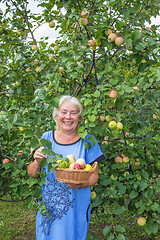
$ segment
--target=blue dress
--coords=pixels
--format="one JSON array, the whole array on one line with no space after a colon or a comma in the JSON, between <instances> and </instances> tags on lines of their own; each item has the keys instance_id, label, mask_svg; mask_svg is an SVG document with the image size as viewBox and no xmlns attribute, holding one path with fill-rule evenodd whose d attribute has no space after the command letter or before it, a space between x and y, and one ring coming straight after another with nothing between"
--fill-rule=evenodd
<instances>
[{"instance_id":1,"label":"blue dress","mask_svg":"<svg viewBox=\"0 0 160 240\"><path fill-rule=\"evenodd\" d=\"M44 217L38 210L36 218L36 240L85 240L87 235L90 217L90 187L80 189L73 189L69 188L66 184L58 181L56 175L54 171L48 173L48 169L46 165L45 170L47 174L46 180L46 184L42 188L42 200L47 207L48 212L50 215L50 217ZM76 159L80 158L84 158L86 163L92 163L95 161L99 162L104 159L104 155L102 153L97 141L95 147L91 142L87 140L91 145L91 147L88 151L84 146L84 142L80 139L72 144L61 144L57 142L54 137L54 131L48 131L43 134L42 138L49 140L52 144L52 149L54 153L61 154L65 157L70 154L74 155ZM88 134L86 139L91 135Z\"/></svg>"}]
</instances>

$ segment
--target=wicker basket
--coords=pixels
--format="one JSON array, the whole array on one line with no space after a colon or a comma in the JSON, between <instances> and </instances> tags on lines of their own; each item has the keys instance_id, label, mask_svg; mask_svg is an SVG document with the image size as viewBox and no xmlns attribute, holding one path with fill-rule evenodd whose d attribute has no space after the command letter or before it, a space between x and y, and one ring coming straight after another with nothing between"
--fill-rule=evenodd
<instances>
[{"instance_id":1,"label":"wicker basket","mask_svg":"<svg viewBox=\"0 0 160 240\"><path fill-rule=\"evenodd\" d=\"M57 177L57 180L61 182L67 183L82 184L86 182L94 172L98 163L96 162L92 165L92 169L91 171L85 170L72 170L65 168L67 169L57 168L56 167L55 171Z\"/></svg>"}]
</instances>

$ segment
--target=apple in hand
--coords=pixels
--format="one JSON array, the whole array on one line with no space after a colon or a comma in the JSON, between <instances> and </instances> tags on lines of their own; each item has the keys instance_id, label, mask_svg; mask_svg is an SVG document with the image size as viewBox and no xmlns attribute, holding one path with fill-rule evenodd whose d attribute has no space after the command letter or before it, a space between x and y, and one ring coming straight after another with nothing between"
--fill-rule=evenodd
<instances>
[{"instance_id":1,"label":"apple in hand","mask_svg":"<svg viewBox=\"0 0 160 240\"><path fill-rule=\"evenodd\" d=\"M85 165L85 160L82 158L80 158L76 160L76 163L78 163L80 167L80 169L83 169Z\"/></svg>"},{"instance_id":2,"label":"apple in hand","mask_svg":"<svg viewBox=\"0 0 160 240\"><path fill-rule=\"evenodd\" d=\"M137 223L141 226L144 226L146 223L146 219L144 217L140 217L137 219Z\"/></svg>"}]
</instances>

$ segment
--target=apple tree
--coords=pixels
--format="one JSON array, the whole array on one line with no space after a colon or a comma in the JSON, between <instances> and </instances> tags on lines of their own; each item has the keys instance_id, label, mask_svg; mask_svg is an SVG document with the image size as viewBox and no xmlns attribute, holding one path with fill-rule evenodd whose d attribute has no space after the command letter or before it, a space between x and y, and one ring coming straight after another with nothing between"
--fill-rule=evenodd
<instances>
[{"instance_id":1,"label":"apple tree","mask_svg":"<svg viewBox=\"0 0 160 240\"><path fill-rule=\"evenodd\" d=\"M160 161L159 157L160 141L159 127L160 119L160 93L159 89L160 71L159 43L160 39L158 24L152 24L151 18L158 16L160 8L160 1L156 0L140 1L141 0L129 1L112 0L104 1L97 0L81 1L70 0L44 1L37 1L42 10L41 14L33 13L28 7L28 2L24 0L17 1L9 0L2 0L6 7L4 12L0 11L0 94L1 98L0 107L0 119L1 123L0 140L0 189L0 199L8 193L14 201L25 200L28 207L33 207L41 195L41 187L45 182L43 173L39 174L42 178L34 179L27 175L27 165L32 161L35 148L41 144L40 138L43 132L55 128L55 124L52 119L52 111L57 104L60 96L66 94L77 96L80 100L84 108L83 121L79 129L80 136L84 139L88 131L96 137L106 158L99 166L100 170L99 182L94 188L98 196L93 201L93 210L101 209L106 216L107 224L102 232L107 239L125 239L125 228L121 225L116 226L114 220L117 215L127 211L133 212L139 219L144 218L146 222L143 228L148 235L155 237L159 230L159 200L160 188L159 173ZM54 35L54 29L59 31L59 35L53 43L49 44L48 35L37 41L34 32L44 23L49 25ZM106 204L111 206L110 210L106 209Z\"/></svg>"}]
</instances>

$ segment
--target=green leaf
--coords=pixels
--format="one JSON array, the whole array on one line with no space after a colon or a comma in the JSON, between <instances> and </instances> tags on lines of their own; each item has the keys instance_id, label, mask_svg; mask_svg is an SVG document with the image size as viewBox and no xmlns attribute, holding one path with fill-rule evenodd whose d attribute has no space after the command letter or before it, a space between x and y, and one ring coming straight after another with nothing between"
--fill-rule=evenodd
<instances>
[{"instance_id":1,"label":"green leaf","mask_svg":"<svg viewBox=\"0 0 160 240\"><path fill-rule=\"evenodd\" d=\"M110 226L106 225L103 230L103 235L106 236L109 234L112 229L112 225L108 225Z\"/></svg>"},{"instance_id":2,"label":"green leaf","mask_svg":"<svg viewBox=\"0 0 160 240\"><path fill-rule=\"evenodd\" d=\"M125 240L126 239L124 235L122 234L118 234L118 236L117 240Z\"/></svg>"},{"instance_id":3,"label":"green leaf","mask_svg":"<svg viewBox=\"0 0 160 240\"><path fill-rule=\"evenodd\" d=\"M136 30L132 33L132 37L133 41L135 41L139 39L140 35L140 30Z\"/></svg>"},{"instance_id":4,"label":"green leaf","mask_svg":"<svg viewBox=\"0 0 160 240\"><path fill-rule=\"evenodd\" d=\"M133 199L137 197L138 195L138 193L134 191L132 191L129 195L130 199Z\"/></svg>"},{"instance_id":5,"label":"green leaf","mask_svg":"<svg viewBox=\"0 0 160 240\"><path fill-rule=\"evenodd\" d=\"M27 182L29 186L29 187L33 186L33 185L38 183L38 180L35 178L29 178L29 180Z\"/></svg>"},{"instance_id":6,"label":"green leaf","mask_svg":"<svg viewBox=\"0 0 160 240\"><path fill-rule=\"evenodd\" d=\"M126 209L123 205L122 207L118 207L114 209L112 209L112 213L116 215L120 214L126 211Z\"/></svg>"},{"instance_id":7,"label":"green leaf","mask_svg":"<svg viewBox=\"0 0 160 240\"><path fill-rule=\"evenodd\" d=\"M86 139L89 140L95 147L96 143L96 139L92 136L90 136Z\"/></svg>"},{"instance_id":8,"label":"green leaf","mask_svg":"<svg viewBox=\"0 0 160 240\"><path fill-rule=\"evenodd\" d=\"M126 232L126 231L124 227L120 225L116 225L115 228L116 231L121 232Z\"/></svg>"}]
</instances>

